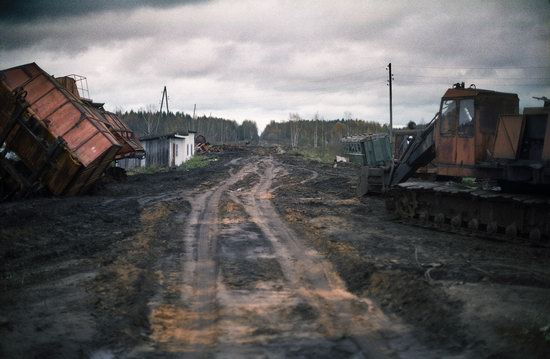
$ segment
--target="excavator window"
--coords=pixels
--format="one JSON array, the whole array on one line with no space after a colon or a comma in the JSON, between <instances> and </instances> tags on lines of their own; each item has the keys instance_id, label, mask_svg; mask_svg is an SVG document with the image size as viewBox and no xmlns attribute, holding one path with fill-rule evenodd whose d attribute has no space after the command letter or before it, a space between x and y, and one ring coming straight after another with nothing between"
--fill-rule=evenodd
<instances>
[{"instance_id":1,"label":"excavator window","mask_svg":"<svg viewBox=\"0 0 550 359\"><path fill-rule=\"evenodd\" d=\"M474 115L474 99L463 99L460 100L458 124L458 131L459 136L464 137L472 137L474 134L474 121L473 123Z\"/></svg>"},{"instance_id":2,"label":"excavator window","mask_svg":"<svg viewBox=\"0 0 550 359\"><path fill-rule=\"evenodd\" d=\"M440 133L444 136L453 136L457 134L461 137L472 137L474 134L474 99L462 99L460 100L443 100L441 108Z\"/></svg>"},{"instance_id":3,"label":"excavator window","mask_svg":"<svg viewBox=\"0 0 550 359\"><path fill-rule=\"evenodd\" d=\"M442 135L446 135L450 136L454 135L456 126L457 116L457 100L444 100L442 103L441 109L440 132Z\"/></svg>"}]
</instances>

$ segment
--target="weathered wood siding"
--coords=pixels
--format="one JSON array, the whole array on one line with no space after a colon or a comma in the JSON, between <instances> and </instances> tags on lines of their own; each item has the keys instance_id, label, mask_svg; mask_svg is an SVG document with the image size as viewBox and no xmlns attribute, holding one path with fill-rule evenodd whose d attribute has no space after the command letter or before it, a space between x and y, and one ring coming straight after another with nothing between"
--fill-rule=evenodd
<instances>
[{"instance_id":1,"label":"weathered wood siding","mask_svg":"<svg viewBox=\"0 0 550 359\"><path fill-rule=\"evenodd\" d=\"M194 133L186 135L165 136L148 139L144 138L141 139L146 154L144 159L122 159L117 161L118 166L126 169L130 169L138 167L164 167L179 166L194 155Z\"/></svg>"},{"instance_id":2,"label":"weathered wood siding","mask_svg":"<svg viewBox=\"0 0 550 359\"><path fill-rule=\"evenodd\" d=\"M127 169L132 169L145 166L145 159L133 158L126 158L118 160L117 161L117 167L119 167L129 170Z\"/></svg>"},{"instance_id":3,"label":"weathered wood siding","mask_svg":"<svg viewBox=\"0 0 550 359\"><path fill-rule=\"evenodd\" d=\"M150 140L143 141L144 146L146 153L145 162L148 167L154 166L155 167L166 167L170 165L169 158L170 142L168 138L163 137Z\"/></svg>"}]
</instances>

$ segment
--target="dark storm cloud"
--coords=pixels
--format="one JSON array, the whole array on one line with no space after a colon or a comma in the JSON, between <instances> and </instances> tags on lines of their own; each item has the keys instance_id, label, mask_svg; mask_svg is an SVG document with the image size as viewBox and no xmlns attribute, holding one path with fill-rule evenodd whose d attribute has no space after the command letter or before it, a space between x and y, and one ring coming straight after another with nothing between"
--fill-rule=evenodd
<instances>
[{"instance_id":1,"label":"dark storm cloud","mask_svg":"<svg viewBox=\"0 0 550 359\"><path fill-rule=\"evenodd\" d=\"M9 50L34 46L46 42L49 48L71 52L82 51L98 42L122 40L132 37L143 35L144 31L151 31L151 26L145 26L141 23L131 22L126 25L125 20L137 11L146 9L159 10L188 5L207 3L208 0L125 0L118 1L100 0L60 0L54 1L27 0L23 1L0 1L0 48ZM147 21L156 24L160 19L152 18Z\"/></svg>"},{"instance_id":2,"label":"dark storm cloud","mask_svg":"<svg viewBox=\"0 0 550 359\"><path fill-rule=\"evenodd\" d=\"M9 1L0 2L0 21L13 23L22 22L28 22L43 18L53 18L68 17L86 15L92 15L97 12L130 10L141 7L145 7L164 8L189 3L203 2L206 0L55 0L51 1L37 0L21 0Z\"/></svg>"},{"instance_id":3,"label":"dark storm cloud","mask_svg":"<svg viewBox=\"0 0 550 359\"><path fill-rule=\"evenodd\" d=\"M348 111L359 117L383 121L387 119L387 63L392 62L395 75L394 92L395 122L403 124L410 120L431 119L442 93L450 84L462 81L501 91L519 92L522 100L548 94L549 67L550 5L548 0L514 1L447 1L301 0L217 0L205 2L153 1L95 2L50 2L48 6L38 2L17 1L15 10L0 13L0 69L36 60L46 70L56 74L77 73L88 76L98 99L129 109L143 107L160 99L160 90L167 84L174 108L189 109L196 103L217 115L260 120L260 127L271 119L285 119L291 111L309 117L317 112L329 119Z\"/></svg>"}]
</instances>

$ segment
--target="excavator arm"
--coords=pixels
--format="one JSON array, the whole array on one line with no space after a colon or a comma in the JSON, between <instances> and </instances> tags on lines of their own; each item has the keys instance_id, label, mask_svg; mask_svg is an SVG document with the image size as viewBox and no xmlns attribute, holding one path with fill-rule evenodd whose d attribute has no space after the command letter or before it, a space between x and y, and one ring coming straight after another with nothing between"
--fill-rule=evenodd
<instances>
[{"instance_id":1,"label":"excavator arm","mask_svg":"<svg viewBox=\"0 0 550 359\"><path fill-rule=\"evenodd\" d=\"M436 115L420 135L416 136L412 144L409 145L400 158L390 171L389 179L387 183L388 187L396 185L405 181L419 168L427 165L436 157L435 148L435 140L433 135L435 124L439 114Z\"/></svg>"},{"instance_id":2,"label":"excavator arm","mask_svg":"<svg viewBox=\"0 0 550 359\"><path fill-rule=\"evenodd\" d=\"M419 168L424 166L431 162L436 156L435 149L434 129L438 114L432 119L423 132L416 137L403 153L398 161L392 161L389 165L374 167L364 165L361 169L357 191L357 195L361 197L368 193L385 193L389 188L405 181Z\"/></svg>"}]
</instances>

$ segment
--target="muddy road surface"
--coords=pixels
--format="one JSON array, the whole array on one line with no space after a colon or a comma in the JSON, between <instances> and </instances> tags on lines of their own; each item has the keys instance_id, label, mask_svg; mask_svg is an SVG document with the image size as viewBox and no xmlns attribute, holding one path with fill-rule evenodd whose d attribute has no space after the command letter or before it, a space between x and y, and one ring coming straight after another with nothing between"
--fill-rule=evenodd
<instances>
[{"instance_id":1,"label":"muddy road surface","mask_svg":"<svg viewBox=\"0 0 550 359\"><path fill-rule=\"evenodd\" d=\"M183 263L181 299L167 303L162 301L152 306L153 337L159 345L132 354L139 357L149 353L167 352L201 356L261 357L395 357L399 354L427 354L402 324L389 320L374 303L365 298L360 298L349 292L328 261L316 251L305 244L279 215L271 201L273 181L277 174L286 170L271 157L263 158L253 157L240 161L240 167L229 169L227 178L214 188L191 196L192 211L186 226L184 239L187 256ZM173 312L181 319L174 321Z\"/></svg>"},{"instance_id":2,"label":"muddy road surface","mask_svg":"<svg viewBox=\"0 0 550 359\"><path fill-rule=\"evenodd\" d=\"M190 171L174 171L130 176L126 183L105 182L93 195L68 198L43 198L0 204L2 272L0 287L0 357L56 358L60 357L103 358L242 358L413 358L544 357L550 353L549 342L541 328L550 323L550 254L547 249L492 242L403 225L384 212L382 198L355 199L356 168L344 164L337 168L264 148L236 148L210 157L208 166Z\"/></svg>"}]
</instances>

